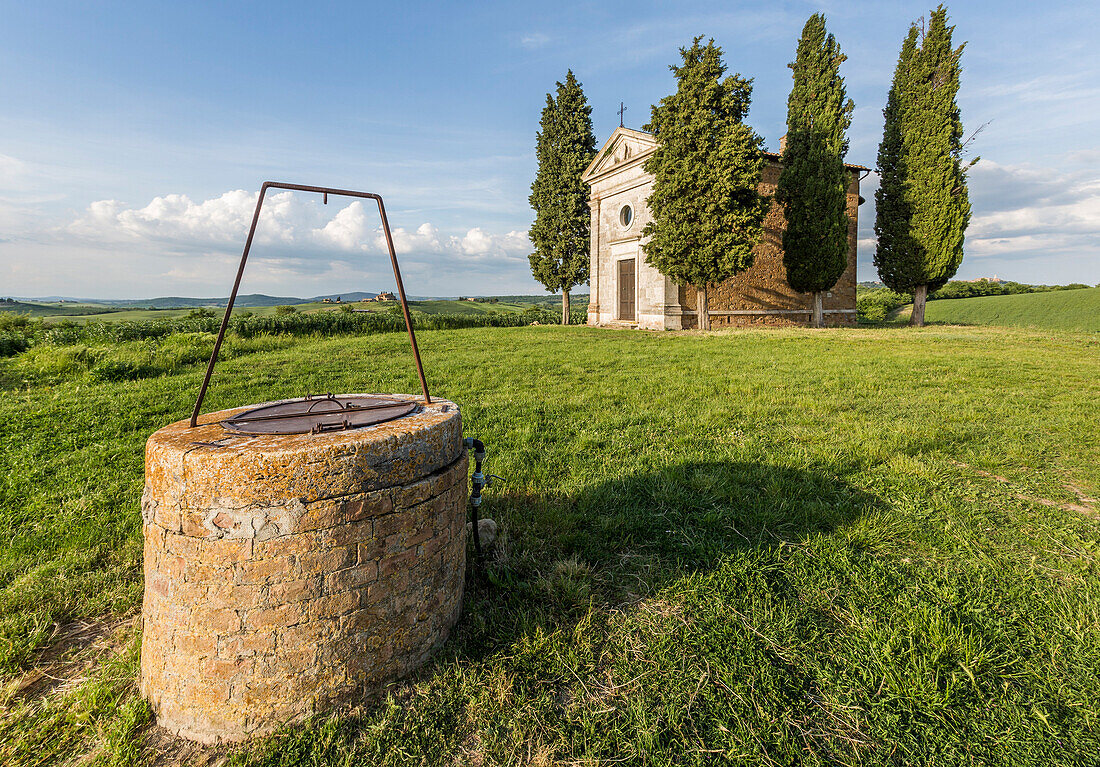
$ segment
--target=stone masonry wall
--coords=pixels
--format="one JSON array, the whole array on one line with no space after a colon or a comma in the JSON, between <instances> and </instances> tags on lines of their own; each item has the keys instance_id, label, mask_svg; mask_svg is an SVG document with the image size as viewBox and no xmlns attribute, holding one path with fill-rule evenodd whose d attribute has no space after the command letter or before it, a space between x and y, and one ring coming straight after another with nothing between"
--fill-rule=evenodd
<instances>
[{"instance_id":1,"label":"stone masonry wall","mask_svg":"<svg viewBox=\"0 0 1100 767\"><path fill-rule=\"evenodd\" d=\"M387 683L418 667L445 641L460 612L464 584L466 545L467 456L460 448L449 464L396 486L324 497L270 498L265 510L224 508L212 497L208 508L188 508L170 500L164 486L148 484L143 498L145 586L140 690L153 706L158 724L191 739L209 743L245 740L328 708L374 695ZM371 429L342 432L345 446ZM202 473L201 457L183 475ZM404 418L381 426L392 432ZM260 442L291 437L259 437ZM439 425L439 414L425 428ZM329 470L342 471L339 460Z\"/></svg>"},{"instance_id":2,"label":"stone masonry wall","mask_svg":"<svg viewBox=\"0 0 1100 767\"><path fill-rule=\"evenodd\" d=\"M813 296L794 291L787 281L783 258L782 239L785 222L781 206L773 202L765 219L763 237L754 251L755 259L752 267L711 289L708 294L710 310L712 327L756 325L778 325L807 324ZM826 324L850 324L855 322L856 290L857 221L859 201L858 171L849 171L850 180L847 196L847 210L849 221L848 246L848 266L824 302ZM771 196L775 193L780 168L776 161L770 159L765 165L759 189L761 194ZM684 328L695 327L696 294L693 287L680 286L680 304L693 313L684 317ZM761 310L780 311L803 310L804 313L758 314L720 314L724 311L741 311ZM849 310L840 314L834 310Z\"/></svg>"}]
</instances>

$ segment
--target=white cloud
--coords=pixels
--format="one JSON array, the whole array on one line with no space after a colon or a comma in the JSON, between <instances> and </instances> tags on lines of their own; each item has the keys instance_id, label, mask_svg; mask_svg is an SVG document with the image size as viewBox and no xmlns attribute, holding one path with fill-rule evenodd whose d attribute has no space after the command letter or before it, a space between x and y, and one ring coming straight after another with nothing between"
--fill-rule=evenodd
<instances>
[{"instance_id":1,"label":"white cloud","mask_svg":"<svg viewBox=\"0 0 1100 767\"><path fill-rule=\"evenodd\" d=\"M311 230L315 240L321 243L326 243L343 250L350 250L364 247L364 243L370 233L370 223L367 218L367 214L361 201L356 200L340 211L328 222L322 227Z\"/></svg>"},{"instance_id":2,"label":"white cloud","mask_svg":"<svg viewBox=\"0 0 1100 767\"><path fill-rule=\"evenodd\" d=\"M485 232L479 227L471 228L461 239L453 238L453 244L459 252L466 256L478 258L499 258L513 260L525 259L531 248L531 244L525 232L512 231L502 235L495 235Z\"/></svg>"},{"instance_id":3,"label":"white cloud","mask_svg":"<svg viewBox=\"0 0 1100 767\"><path fill-rule=\"evenodd\" d=\"M444 249L440 242L437 228L429 223L423 223L413 232L409 232L402 228L393 229L391 233L394 243L394 247L398 255L416 253L441 253ZM379 227L376 240L379 248L385 248L384 234Z\"/></svg>"},{"instance_id":4,"label":"white cloud","mask_svg":"<svg viewBox=\"0 0 1100 767\"><path fill-rule=\"evenodd\" d=\"M1044 254L1051 259L1070 256L1100 264L1100 183L1093 168L1087 166L1065 173L1023 165L1006 165L984 161L973 168L971 183L974 211L967 235L967 255L980 259L1033 260ZM1083 271L1080 278L1091 280L1098 276L1093 269L1091 274ZM1047 281L1042 275L1035 275L1032 280Z\"/></svg>"},{"instance_id":5,"label":"white cloud","mask_svg":"<svg viewBox=\"0 0 1100 767\"><path fill-rule=\"evenodd\" d=\"M16 158L4 154L0 154L0 188L6 188L11 186L21 179L26 174L26 164L22 161Z\"/></svg>"},{"instance_id":6,"label":"white cloud","mask_svg":"<svg viewBox=\"0 0 1100 767\"><path fill-rule=\"evenodd\" d=\"M69 233L88 239L103 241L150 241L173 244L186 248L242 243L250 225L258 193L234 190L210 199L195 203L187 195L171 194L156 197L142 208L128 208L118 200L102 200L91 203L84 214L67 227ZM257 241L263 243L294 243L304 227L318 218L316 206L302 201L288 192L270 196L265 202L257 232Z\"/></svg>"},{"instance_id":7,"label":"white cloud","mask_svg":"<svg viewBox=\"0 0 1100 767\"><path fill-rule=\"evenodd\" d=\"M520 45L524 48L531 50L537 49L546 46L550 41L550 37L542 33L526 33L520 39Z\"/></svg>"},{"instance_id":8,"label":"white cloud","mask_svg":"<svg viewBox=\"0 0 1100 767\"><path fill-rule=\"evenodd\" d=\"M183 252L214 249L231 251L243 244L254 210L257 194L237 189L197 203L181 193L158 196L143 207L131 208L116 200L102 200L91 203L83 214L65 228L65 232L88 241L168 244ZM265 201L256 235L256 243L280 246L294 246L296 250L333 254L345 254L363 251L385 253L387 249L383 231L375 215L360 201L354 201L328 216L324 207L288 192L272 195ZM426 221L412 231L399 226L391 231L397 254L449 254L457 256L513 258L524 254L529 245L525 232L491 233L478 226L469 229L462 235L443 236L435 225ZM278 247L277 253L289 252L288 247Z\"/></svg>"},{"instance_id":9,"label":"white cloud","mask_svg":"<svg viewBox=\"0 0 1100 767\"><path fill-rule=\"evenodd\" d=\"M96 200L67 225L53 229L52 244L59 258L76 248L108 254L114 269L132 270L132 282L140 275L167 283L157 294L177 292L166 285L197 286L224 272L240 253L255 209L257 194L236 189L198 202L181 193L158 196L142 206L129 206L117 200ZM247 278L257 289L307 292L303 285L362 283L363 290L392 287L378 282L390 279L388 259L363 256L384 256L389 251L375 208L356 199L343 207L321 205L319 201L288 192L269 195L263 206ZM417 284L409 288L416 294L446 294L470 290L472 280L506 272L513 281L527 280L526 256L531 246L524 231L495 233L479 226L444 234L433 222L424 222L415 228L395 227L390 234L405 271L417 277ZM88 258L77 260L87 268Z\"/></svg>"},{"instance_id":10,"label":"white cloud","mask_svg":"<svg viewBox=\"0 0 1100 767\"><path fill-rule=\"evenodd\" d=\"M966 233L965 258L959 277L987 276L996 273L1003 277L1027 282L1050 283L1083 281L1093 283L1100 278L1100 155L1084 152L1073 152L1062 165L1073 170L1057 171L1056 166L1012 165L983 159L971 169L968 187L972 208L972 218ZM861 208L860 278L875 274L872 268L864 265L874 254L875 239L869 229L875 211Z\"/></svg>"}]
</instances>

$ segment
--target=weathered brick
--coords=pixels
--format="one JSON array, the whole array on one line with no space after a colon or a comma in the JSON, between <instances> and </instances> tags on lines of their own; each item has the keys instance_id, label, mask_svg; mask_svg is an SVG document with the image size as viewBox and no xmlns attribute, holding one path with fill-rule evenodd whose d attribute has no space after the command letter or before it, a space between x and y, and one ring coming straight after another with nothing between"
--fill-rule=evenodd
<instances>
[{"instance_id":1,"label":"weathered brick","mask_svg":"<svg viewBox=\"0 0 1100 767\"><path fill-rule=\"evenodd\" d=\"M293 603L320 596L320 576L292 581L273 583L268 588L269 597L273 603Z\"/></svg>"},{"instance_id":2,"label":"weathered brick","mask_svg":"<svg viewBox=\"0 0 1100 767\"><path fill-rule=\"evenodd\" d=\"M260 607L266 600L264 593L264 587L257 585L239 585L232 582L232 570L224 576L229 580L207 584L203 604L208 607L238 609L244 604L247 608Z\"/></svg>"},{"instance_id":3,"label":"weathered brick","mask_svg":"<svg viewBox=\"0 0 1100 767\"><path fill-rule=\"evenodd\" d=\"M399 509L406 509L421 503L430 496L431 484L429 480L422 480L409 485L395 489L395 493L394 506Z\"/></svg>"},{"instance_id":4,"label":"weathered brick","mask_svg":"<svg viewBox=\"0 0 1100 767\"><path fill-rule=\"evenodd\" d=\"M261 558L276 556L301 555L315 550L322 545L323 534L318 531L304 531L279 536L271 539L256 542L254 548L254 557Z\"/></svg>"},{"instance_id":5,"label":"weathered brick","mask_svg":"<svg viewBox=\"0 0 1100 767\"><path fill-rule=\"evenodd\" d=\"M326 548L335 548L353 545L365 540L370 540L373 536L373 519L364 519L354 522L350 522L344 525L324 531L324 536L322 546Z\"/></svg>"},{"instance_id":6,"label":"weathered brick","mask_svg":"<svg viewBox=\"0 0 1100 767\"><path fill-rule=\"evenodd\" d=\"M386 537L380 541L382 558L384 558L402 553L408 549L405 543L405 532L397 532Z\"/></svg>"},{"instance_id":7,"label":"weathered brick","mask_svg":"<svg viewBox=\"0 0 1100 767\"><path fill-rule=\"evenodd\" d=\"M243 623L246 630L260 630L284 626L293 625L302 621L306 614L306 608L300 603L278 605L270 608L248 610L244 617Z\"/></svg>"},{"instance_id":8,"label":"weathered brick","mask_svg":"<svg viewBox=\"0 0 1100 767\"><path fill-rule=\"evenodd\" d=\"M449 538L444 535L438 535L433 538L427 540L421 547L421 554L425 557L431 557L437 554L445 548L449 542Z\"/></svg>"},{"instance_id":9,"label":"weathered brick","mask_svg":"<svg viewBox=\"0 0 1100 767\"><path fill-rule=\"evenodd\" d=\"M164 551L168 554L181 556L190 561L199 557L201 542L195 538L176 533L165 533L164 538Z\"/></svg>"},{"instance_id":10,"label":"weathered brick","mask_svg":"<svg viewBox=\"0 0 1100 767\"><path fill-rule=\"evenodd\" d=\"M204 538L210 535L211 531L204 524L206 512L198 511L185 511L181 513L181 527L183 535L196 538Z\"/></svg>"},{"instance_id":11,"label":"weathered brick","mask_svg":"<svg viewBox=\"0 0 1100 767\"><path fill-rule=\"evenodd\" d=\"M328 549L308 552L300 555L298 559L302 575L318 575L323 576L332 572L353 566L358 562L358 549L362 544L355 546L344 546Z\"/></svg>"},{"instance_id":12,"label":"weathered brick","mask_svg":"<svg viewBox=\"0 0 1100 767\"><path fill-rule=\"evenodd\" d=\"M232 659L217 657L210 657L203 662L203 670L208 679L214 683L231 681L243 674L251 668L251 661L247 659Z\"/></svg>"},{"instance_id":13,"label":"weathered brick","mask_svg":"<svg viewBox=\"0 0 1100 767\"><path fill-rule=\"evenodd\" d=\"M274 576L283 576L294 571L288 557L269 557L271 558L240 562L236 566L236 582L240 584L268 583Z\"/></svg>"},{"instance_id":14,"label":"weathered brick","mask_svg":"<svg viewBox=\"0 0 1100 767\"><path fill-rule=\"evenodd\" d=\"M347 634L352 634L365 631L385 631L387 624L385 612L373 607L364 607L353 611L341 617L341 630Z\"/></svg>"},{"instance_id":15,"label":"weathered brick","mask_svg":"<svg viewBox=\"0 0 1100 767\"><path fill-rule=\"evenodd\" d=\"M380 492L367 495L348 502L345 510L347 521L357 521L389 514L393 509L392 499L389 492Z\"/></svg>"},{"instance_id":16,"label":"weathered brick","mask_svg":"<svg viewBox=\"0 0 1100 767\"><path fill-rule=\"evenodd\" d=\"M412 517L407 511L399 511L376 519L374 523L374 538L383 539L393 535L406 532L412 523Z\"/></svg>"},{"instance_id":17,"label":"weathered brick","mask_svg":"<svg viewBox=\"0 0 1100 767\"><path fill-rule=\"evenodd\" d=\"M164 504L158 504L153 513L152 520L154 524L167 531L178 533L182 530L182 526L181 513L178 507L166 503Z\"/></svg>"},{"instance_id":18,"label":"weathered brick","mask_svg":"<svg viewBox=\"0 0 1100 767\"><path fill-rule=\"evenodd\" d=\"M182 685L177 693L165 702L185 716L195 717L194 712L207 712L212 705L227 703L229 699L230 685L228 680L219 680L207 679L203 685Z\"/></svg>"},{"instance_id":19,"label":"weathered brick","mask_svg":"<svg viewBox=\"0 0 1100 767\"><path fill-rule=\"evenodd\" d=\"M246 658L255 655L265 655L275 651L275 630L253 631L233 636L221 637L218 641L218 655L223 658Z\"/></svg>"},{"instance_id":20,"label":"weathered brick","mask_svg":"<svg viewBox=\"0 0 1100 767\"><path fill-rule=\"evenodd\" d=\"M327 594L306 603L309 620L317 620L336 617L347 613L359 606L359 596L355 591L347 591L333 594Z\"/></svg>"},{"instance_id":21,"label":"weathered brick","mask_svg":"<svg viewBox=\"0 0 1100 767\"><path fill-rule=\"evenodd\" d=\"M239 631L241 627L241 619L236 610L227 608L216 608L198 605L191 612L188 627L195 632L210 632L217 635L233 633Z\"/></svg>"},{"instance_id":22,"label":"weathered brick","mask_svg":"<svg viewBox=\"0 0 1100 767\"><path fill-rule=\"evenodd\" d=\"M177 652L188 655L203 657L215 654L217 650L217 634L210 632L201 632L199 633L176 633L174 640L174 646Z\"/></svg>"},{"instance_id":23,"label":"weathered brick","mask_svg":"<svg viewBox=\"0 0 1100 767\"><path fill-rule=\"evenodd\" d=\"M146 593L151 599L158 597L165 599L170 598L174 584L171 578L164 574L157 572L146 578Z\"/></svg>"},{"instance_id":24,"label":"weathered brick","mask_svg":"<svg viewBox=\"0 0 1100 767\"><path fill-rule=\"evenodd\" d=\"M327 499L306 505L306 511L299 519L295 528L295 532L304 532L332 528L345 523L347 518L344 503L338 499Z\"/></svg>"},{"instance_id":25,"label":"weathered brick","mask_svg":"<svg viewBox=\"0 0 1100 767\"><path fill-rule=\"evenodd\" d=\"M332 635L338 624L332 619L324 619L320 620L313 620L277 630L277 642L281 653L298 648L311 648L315 646L322 640Z\"/></svg>"},{"instance_id":26,"label":"weathered brick","mask_svg":"<svg viewBox=\"0 0 1100 767\"><path fill-rule=\"evenodd\" d=\"M328 574L324 579L324 590L326 594L332 594L357 588L374 581L378 576L378 566L376 562L371 561L349 568Z\"/></svg>"},{"instance_id":27,"label":"weathered brick","mask_svg":"<svg viewBox=\"0 0 1100 767\"><path fill-rule=\"evenodd\" d=\"M435 536L436 532L430 524L422 527L417 531L410 534L404 542L407 547L412 547L420 544Z\"/></svg>"},{"instance_id":28,"label":"weathered brick","mask_svg":"<svg viewBox=\"0 0 1100 767\"><path fill-rule=\"evenodd\" d=\"M362 563L379 560L384 555L384 541L372 540L372 541L360 543L358 547L358 562Z\"/></svg>"},{"instance_id":29,"label":"weathered brick","mask_svg":"<svg viewBox=\"0 0 1100 767\"><path fill-rule=\"evenodd\" d=\"M242 562L249 562L252 558L252 541L248 539L214 539L198 541L194 539L199 544L198 553L200 562L217 566L233 565Z\"/></svg>"}]
</instances>

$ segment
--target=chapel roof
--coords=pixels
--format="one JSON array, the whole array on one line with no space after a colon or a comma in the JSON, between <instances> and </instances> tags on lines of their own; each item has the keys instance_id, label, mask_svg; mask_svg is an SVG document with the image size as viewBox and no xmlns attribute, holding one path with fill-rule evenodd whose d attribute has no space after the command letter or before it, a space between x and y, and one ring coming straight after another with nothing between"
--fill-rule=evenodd
<instances>
[{"instance_id":1,"label":"chapel roof","mask_svg":"<svg viewBox=\"0 0 1100 767\"><path fill-rule=\"evenodd\" d=\"M620 136L634 139L652 147L656 147L656 140L652 133L620 126L614 130L599 150L590 164L582 174L582 179L586 181L592 181L597 174L595 171L605 157L608 150L612 148ZM847 170L868 171L872 169L862 165L850 163L844 163ZM763 155L770 160L779 162L781 154L764 150Z\"/></svg>"}]
</instances>

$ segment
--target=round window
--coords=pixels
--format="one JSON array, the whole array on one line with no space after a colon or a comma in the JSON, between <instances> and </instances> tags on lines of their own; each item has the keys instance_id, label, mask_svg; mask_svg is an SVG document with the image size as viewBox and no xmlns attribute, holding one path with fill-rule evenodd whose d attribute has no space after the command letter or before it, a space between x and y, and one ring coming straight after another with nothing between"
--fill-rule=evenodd
<instances>
[{"instance_id":1,"label":"round window","mask_svg":"<svg viewBox=\"0 0 1100 767\"><path fill-rule=\"evenodd\" d=\"M629 228L633 220L633 211L631 205L625 205L620 209L619 218L621 225L625 228Z\"/></svg>"}]
</instances>

